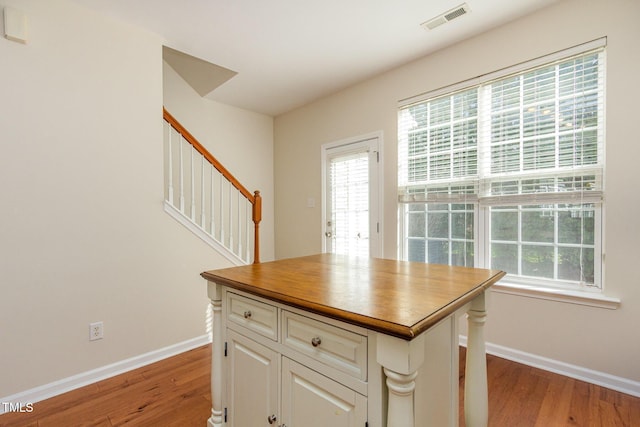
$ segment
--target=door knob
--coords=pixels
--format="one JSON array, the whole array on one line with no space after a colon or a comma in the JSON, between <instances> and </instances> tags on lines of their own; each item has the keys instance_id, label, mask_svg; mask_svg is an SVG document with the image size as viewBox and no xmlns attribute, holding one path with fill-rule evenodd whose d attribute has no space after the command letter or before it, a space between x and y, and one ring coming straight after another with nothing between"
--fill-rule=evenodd
<instances>
[{"instance_id":1,"label":"door knob","mask_svg":"<svg viewBox=\"0 0 640 427\"><path fill-rule=\"evenodd\" d=\"M275 414L268 416L268 420L269 424L272 424L276 422L277 418Z\"/></svg>"},{"instance_id":2,"label":"door knob","mask_svg":"<svg viewBox=\"0 0 640 427\"><path fill-rule=\"evenodd\" d=\"M332 233L328 231L326 233L325 231L325 236L328 237L332 237Z\"/></svg>"}]
</instances>

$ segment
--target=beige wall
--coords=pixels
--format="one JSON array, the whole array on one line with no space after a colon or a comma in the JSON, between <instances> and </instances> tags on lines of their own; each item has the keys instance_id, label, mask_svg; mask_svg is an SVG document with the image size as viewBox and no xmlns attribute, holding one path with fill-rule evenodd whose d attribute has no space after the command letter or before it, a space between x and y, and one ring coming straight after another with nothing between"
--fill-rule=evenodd
<instances>
[{"instance_id":1,"label":"beige wall","mask_svg":"<svg viewBox=\"0 0 640 427\"><path fill-rule=\"evenodd\" d=\"M163 212L162 107L163 103L162 40L154 35L91 12L65 0L0 0L0 9L10 4L24 12L29 20L30 39L27 46L0 38L0 277L0 398L205 335L206 284L199 276L200 271L230 264ZM260 128L260 148L271 143L262 136L272 135L269 120L221 108L215 110L231 122L239 116L241 125L257 122ZM104 340L88 342L89 322L104 321ZM271 191L259 175L251 174L248 185ZM259 152L269 164L269 148Z\"/></svg>"},{"instance_id":2,"label":"beige wall","mask_svg":"<svg viewBox=\"0 0 640 427\"><path fill-rule=\"evenodd\" d=\"M525 18L473 38L276 118L275 127L276 257L281 258L319 252L321 248L320 207L306 208L307 197L321 198L320 146L325 143L375 131L384 132L384 228L384 257L395 258L397 239L396 168L397 162L396 113L399 100L465 80L604 36L608 37L607 61L608 65L606 144L607 168L606 173L605 270L606 294L621 298L622 304L618 310L609 310L500 294L492 294L490 319L487 328L487 340L496 344L640 382L640 343L635 330L640 322L640 276L635 267L640 254L638 250L640 199L632 186L637 179L637 160L640 156L640 145L636 130L635 102L640 98L640 87L636 82L640 56L637 44L640 39L640 2L633 0L565 0Z\"/></svg>"},{"instance_id":3,"label":"beige wall","mask_svg":"<svg viewBox=\"0 0 640 427\"><path fill-rule=\"evenodd\" d=\"M259 190L263 199L263 217L260 228L261 261L274 260L274 233L273 134L273 117L233 107L203 98L196 93L165 61L163 71L163 102L167 110L184 126L251 192Z\"/></svg>"}]
</instances>

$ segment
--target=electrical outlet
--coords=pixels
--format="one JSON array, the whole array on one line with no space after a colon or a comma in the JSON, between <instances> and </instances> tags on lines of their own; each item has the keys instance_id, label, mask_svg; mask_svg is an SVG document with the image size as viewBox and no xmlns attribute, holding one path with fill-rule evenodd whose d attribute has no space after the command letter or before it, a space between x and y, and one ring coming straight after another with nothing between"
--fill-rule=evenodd
<instances>
[{"instance_id":1,"label":"electrical outlet","mask_svg":"<svg viewBox=\"0 0 640 427\"><path fill-rule=\"evenodd\" d=\"M98 322L90 323L90 328L89 339L90 341L102 339L103 337L103 322L102 321Z\"/></svg>"}]
</instances>

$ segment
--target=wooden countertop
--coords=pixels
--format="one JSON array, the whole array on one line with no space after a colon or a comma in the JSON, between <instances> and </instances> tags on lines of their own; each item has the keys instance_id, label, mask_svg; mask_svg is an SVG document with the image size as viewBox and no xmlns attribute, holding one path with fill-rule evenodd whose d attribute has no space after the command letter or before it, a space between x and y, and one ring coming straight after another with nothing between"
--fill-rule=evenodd
<instances>
[{"instance_id":1,"label":"wooden countertop","mask_svg":"<svg viewBox=\"0 0 640 427\"><path fill-rule=\"evenodd\" d=\"M466 304L505 275L502 271L380 259L360 258L331 254L322 254L204 272L200 275L208 280L279 302L387 334L410 340Z\"/></svg>"}]
</instances>

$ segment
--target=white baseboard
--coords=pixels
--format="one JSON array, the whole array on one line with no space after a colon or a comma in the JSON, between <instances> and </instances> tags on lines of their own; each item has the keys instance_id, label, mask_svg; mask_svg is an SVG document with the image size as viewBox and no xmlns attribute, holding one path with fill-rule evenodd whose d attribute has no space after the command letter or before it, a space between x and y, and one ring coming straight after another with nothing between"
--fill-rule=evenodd
<instances>
[{"instance_id":1,"label":"white baseboard","mask_svg":"<svg viewBox=\"0 0 640 427\"><path fill-rule=\"evenodd\" d=\"M486 349L487 353L509 360L562 375L617 391L634 396L640 397L640 382L620 377L551 359L537 355L486 342ZM467 337L462 335L458 338L461 345L466 347L467 341Z\"/></svg>"},{"instance_id":2,"label":"white baseboard","mask_svg":"<svg viewBox=\"0 0 640 427\"><path fill-rule=\"evenodd\" d=\"M47 399L61 394L117 375L138 368L210 343L210 339L208 335L203 335L198 337L124 360L89 371L85 372L47 384L9 396L0 398L0 402L10 402L33 403ZM0 415L5 412L5 405L0 404Z\"/></svg>"}]
</instances>

